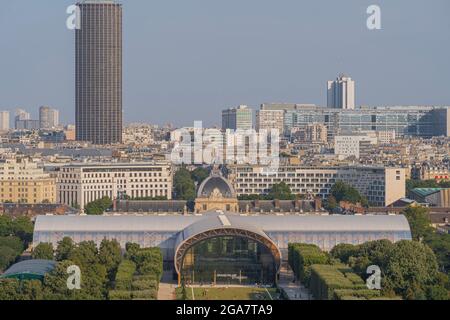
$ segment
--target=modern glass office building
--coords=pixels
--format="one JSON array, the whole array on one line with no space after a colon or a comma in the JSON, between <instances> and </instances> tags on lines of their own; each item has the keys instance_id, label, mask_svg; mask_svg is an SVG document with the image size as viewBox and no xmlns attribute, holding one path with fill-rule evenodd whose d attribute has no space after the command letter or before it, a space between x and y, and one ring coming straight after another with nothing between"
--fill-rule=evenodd
<instances>
[{"instance_id":1,"label":"modern glass office building","mask_svg":"<svg viewBox=\"0 0 450 320\"><path fill-rule=\"evenodd\" d=\"M435 136L450 136L450 107L412 106L402 107L363 107L353 110L345 110L317 107L308 107L291 110L286 110L284 123L286 135L293 129L291 128L302 127L312 123L316 123L323 124L327 126L329 138L342 134L349 134L361 131L391 131L395 130L397 137L422 137L427 138Z\"/></svg>"}]
</instances>

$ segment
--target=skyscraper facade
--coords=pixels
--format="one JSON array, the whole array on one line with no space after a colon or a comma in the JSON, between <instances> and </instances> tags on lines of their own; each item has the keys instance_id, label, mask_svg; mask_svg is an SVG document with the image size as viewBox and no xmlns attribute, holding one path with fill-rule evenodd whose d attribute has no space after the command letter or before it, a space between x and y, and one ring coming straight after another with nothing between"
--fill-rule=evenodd
<instances>
[{"instance_id":1,"label":"skyscraper facade","mask_svg":"<svg viewBox=\"0 0 450 320\"><path fill-rule=\"evenodd\" d=\"M8 111L0 111L0 131L6 131L10 129L10 112Z\"/></svg>"},{"instance_id":2,"label":"skyscraper facade","mask_svg":"<svg viewBox=\"0 0 450 320\"><path fill-rule=\"evenodd\" d=\"M86 141L101 145L120 143L122 139L122 5L113 0L91 0L78 3L81 21L80 28L76 30L76 137L78 141Z\"/></svg>"},{"instance_id":3,"label":"skyscraper facade","mask_svg":"<svg viewBox=\"0 0 450 320\"><path fill-rule=\"evenodd\" d=\"M244 105L238 106L240 107L227 109L222 111L222 129L224 130L228 129L237 130L249 130L253 128L253 113L252 109Z\"/></svg>"},{"instance_id":4,"label":"skyscraper facade","mask_svg":"<svg viewBox=\"0 0 450 320\"><path fill-rule=\"evenodd\" d=\"M59 111L55 109L53 109L47 106L41 106L39 110L39 117L40 129L50 129L58 127L59 123Z\"/></svg>"},{"instance_id":5,"label":"skyscraper facade","mask_svg":"<svg viewBox=\"0 0 450 320\"><path fill-rule=\"evenodd\" d=\"M327 94L328 98L327 100L328 108L348 109L352 110L355 109L355 82L349 77L344 75L340 75L335 81L328 81L327 88Z\"/></svg>"}]
</instances>

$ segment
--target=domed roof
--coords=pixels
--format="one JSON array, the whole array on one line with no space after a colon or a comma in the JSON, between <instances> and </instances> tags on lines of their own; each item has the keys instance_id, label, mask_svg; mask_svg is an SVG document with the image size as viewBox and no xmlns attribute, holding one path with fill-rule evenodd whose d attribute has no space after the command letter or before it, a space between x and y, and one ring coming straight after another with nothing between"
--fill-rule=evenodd
<instances>
[{"instance_id":1,"label":"domed roof","mask_svg":"<svg viewBox=\"0 0 450 320\"><path fill-rule=\"evenodd\" d=\"M236 196L234 189L228 180L223 177L220 173L212 173L211 176L204 180L200 186L198 190L197 197L200 198L209 198L212 196L216 196L226 198L235 198Z\"/></svg>"}]
</instances>

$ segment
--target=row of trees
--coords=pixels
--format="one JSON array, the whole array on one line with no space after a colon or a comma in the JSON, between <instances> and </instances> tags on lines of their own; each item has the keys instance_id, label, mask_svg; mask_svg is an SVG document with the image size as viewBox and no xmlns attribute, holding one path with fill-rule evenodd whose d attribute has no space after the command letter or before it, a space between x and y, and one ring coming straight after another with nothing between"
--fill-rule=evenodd
<instances>
[{"instance_id":1,"label":"row of trees","mask_svg":"<svg viewBox=\"0 0 450 320\"><path fill-rule=\"evenodd\" d=\"M162 273L162 256L159 249L142 249L133 244L128 244L125 256L122 255L122 249L116 240L103 240L99 247L92 241L81 242L77 245L71 239L66 237L59 242L55 250L51 244L42 243L37 246L33 252L33 258L40 259L56 260L58 262L54 270L47 274L42 282L26 280L20 282L14 279L8 279L0 280L0 300L101 300L108 299L110 291L114 289L117 271L124 258L136 264L137 268L137 275L152 275L152 279L159 281ZM80 267L81 273L81 290L68 290L67 285L67 268L73 265ZM137 285L143 286L142 281L148 281L148 279L138 279Z\"/></svg>"},{"instance_id":2,"label":"row of trees","mask_svg":"<svg viewBox=\"0 0 450 320\"><path fill-rule=\"evenodd\" d=\"M294 200L300 197L297 195L293 194L290 188L286 183L282 182L281 183L275 184L272 187L267 195L262 194L248 195L244 195L239 197L239 200Z\"/></svg>"},{"instance_id":3,"label":"row of trees","mask_svg":"<svg viewBox=\"0 0 450 320\"><path fill-rule=\"evenodd\" d=\"M151 248L141 249L137 244L128 244L125 259L121 263L115 278L114 289L109 292L109 299L114 300L128 300L135 299L140 300L144 299L149 300L156 300L158 289L163 270L163 261L161 251L157 248Z\"/></svg>"},{"instance_id":4,"label":"row of trees","mask_svg":"<svg viewBox=\"0 0 450 320\"><path fill-rule=\"evenodd\" d=\"M441 181L431 180L417 180L411 179L406 181L406 187L407 191L409 191L415 188L450 188L450 181L444 181L446 180Z\"/></svg>"},{"instance_id":5,"label":"row of trees","mask_svg":"<svg viewBox=\"0 0 450 320\"><path fill-rule=\"evenodd\" d=\"M31 221L28 217L23 217L13 218L4 215L0 217L0 271L4 271L13 263L17 260L17 259L28 246L32 240L33 230L33 225Z\"/></svg>"},{"instance_id":6,"label":"row of trees","mask_svg":"<svg viewBox=\"0 0 450 320\"><path fill-rule=\"evenodd\" d=\"M364 279L368 277L366 273L368 266L374 265L379 266L382 272L382 293L387 296L392 296L399 295L406 299L414 299L447 300L449 297L449 285L448 278L445 274L440 272L436 257L432 250L426 245L417 241L409 241L405 240L393 243L387 240L379 240L365 243L357 246L346 244L341 244L337 246L330 252L331 256L350 266L354 271Z\"/></svg>"},{"instance_id":7,"label":"row of trees","mask_svg":"<svg viewBox=\"0 0 450 320\"><path fill-rule=\"evenodd\" d=\"M111 199L107 196L89 203L85 206L85 210L86 214L91 215L102 215L105 211L109 210L113 207L113 203Z\"/></svg>"},{"instance_id":8,"label":"row of trees","mask_svg":"<svg viewBox=\"0 0 450 320\"><path fill-rule=\"evenodd\" d=\"M369 204L367 198L361 195L357 189L342 181L337 181L333 186L330 191L330 195L326 201L325 206L328 210L333 210L339 207L339 202L344 201L349 202L353 204L360 204L366 208Z\"/></svg>"}]
</instances>

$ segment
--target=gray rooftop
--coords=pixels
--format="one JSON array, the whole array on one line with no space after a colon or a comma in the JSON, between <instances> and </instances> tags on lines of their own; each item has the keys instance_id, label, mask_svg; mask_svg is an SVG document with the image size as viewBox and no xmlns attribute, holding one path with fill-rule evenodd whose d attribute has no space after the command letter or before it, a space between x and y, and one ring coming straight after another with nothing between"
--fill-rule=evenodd
<instances>
[{"instance_id":1,"label":"gray rooftop","mask_svg":"<svg viewBox=\"0 0 450 320\"><path fill-rule=\"evenodd\" d=\"M350 216L332 215L328 216L314 215L254 215L244 216L233 214L226 215L232 226L249 226L265 232L314 231L337 231L342 232L349 231L367 231L376 232L399 231L409 232L410 228L406 218L401 215L374 215ZM218 214L214 212L200 216L192 215L149 215L143 216L131 215L109 216L37 216L34 232L141 232L179 232L194 224L204 220L209 223L206 219Z\"/></svg>"}]
</instances>

